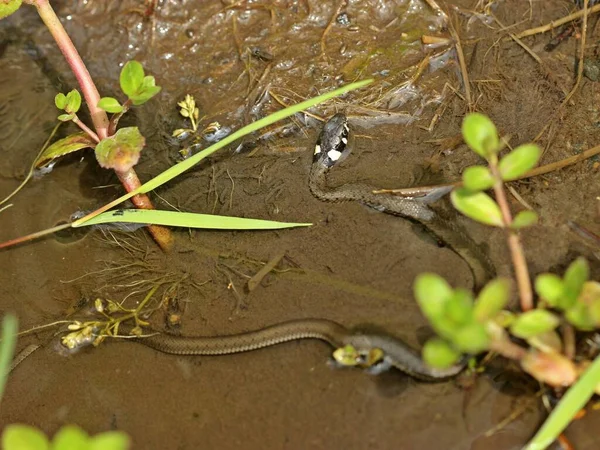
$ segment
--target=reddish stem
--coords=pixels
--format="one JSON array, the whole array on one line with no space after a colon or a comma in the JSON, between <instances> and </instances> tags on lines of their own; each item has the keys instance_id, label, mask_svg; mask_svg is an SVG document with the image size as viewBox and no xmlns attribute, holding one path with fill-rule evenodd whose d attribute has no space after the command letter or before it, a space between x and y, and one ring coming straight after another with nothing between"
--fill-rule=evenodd
<instances>
[{"instance_id":1,"label":"reddish stem","mask_svg":"<svg viewBox=\"0 0 600 450\"><path fill-rule=\"evenodd\" d=\"M105 111L98 107L98 103L100 99L99 93L84 63L66 31L51 6L48 0L31 0L36 7L41 18L54 38L57 44L67 61L79 84L89 109L96 133L101 140L108 136L107 131L109 122Z\"/></svg>"},{"instance_id":2,"label":"reddish stem","mask_svg":"<svg viewBox=\"0 0 600 450\"><path fill-rule=\"evenodd\" d=\"M76 116L71 120L76 124L76 125L80 127L83 131L89 135L91 139L92 139L97 143L101 142L97 134L88 127Z\"/></svg>"},{"instance_id":3,"label":"reddish stem","mask_svg":"<svg viewBox=\"0 0 600 450\"><path fill-rule=\"evenodd\" d=\"M165 227L156 225L149 225L148 230L162 250L167 251L171 248L173 242L172 235L169 229ZM130 192L136 189L141 185L136 173L133 168L123 172L115 171L119 179L128 192ZM154 207L147 195L143 194L132 196L131 200L138 209L154 209Z\"/></svg>"},{"instance_id":4,"label":"reddish stem","mask_svg":"<svg viewBox=\"0 0 600 450\"><path fill-rule=\"evenodd\" d=\"M25 2L36 6L38 13L52 35L76 77L89 109L96 133L96 138L101 140L109 137L109 122L106 112L98 107L100 95L85 65L67 33L55 13L48 0L25 0ZM151 225L148 229L162 250L168 250L172 244L172 237L169 229L164 227ZM125 172L115 172L128 192L138 188L141 184L133 168ZM133 203L140 209L154 209L152 203L147 195L141 194L132 198ZM89 134L82 126L80 120L77 124Z\"/></svg>"},{"instance_id":5,"label":"reddish stem","mask_svg":"<svg viewBox=\"0 0 600 450\"><path fill-rule=\"evenodd\" d=\"M522 311L527 311L533 309L533 296L530 277L527 264L518 232L510 228L512 221L512 217L503 185L502 179L497 167L496 161L490 161L490 169L495 180L493 187L497 202L500 208L504 225L508 235L508 245L510 250L517 282L521 306Z\"/></svg>"}]
</instances>

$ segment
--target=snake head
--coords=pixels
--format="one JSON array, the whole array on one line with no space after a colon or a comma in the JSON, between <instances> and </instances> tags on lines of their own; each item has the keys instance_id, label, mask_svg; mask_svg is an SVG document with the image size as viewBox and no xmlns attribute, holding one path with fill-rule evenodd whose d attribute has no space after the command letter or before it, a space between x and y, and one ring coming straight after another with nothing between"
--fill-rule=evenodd
<instances>
[{"instance_id":1,"label":"snake head","mask_svg":"<svg viewBox=\"0 0 600 450\"><path fill-rule=\"evenodd\" d=\"M327 121L322 130L314 150L313 161L317 162L327 169L331 167L341 160L343 154L348 142L349 129L346 116L342 113L337 113Z\"/></svg>"}]
</instances>

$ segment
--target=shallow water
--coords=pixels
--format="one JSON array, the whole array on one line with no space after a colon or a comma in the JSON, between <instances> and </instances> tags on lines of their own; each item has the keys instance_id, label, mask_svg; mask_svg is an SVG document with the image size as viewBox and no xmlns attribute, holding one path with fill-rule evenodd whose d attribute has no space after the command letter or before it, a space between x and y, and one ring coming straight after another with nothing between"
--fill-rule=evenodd
<instances>
[{"instance_id":1,"label":"shallow water","mask_svg":"<svg viewBox=\"0 0 600 450\"><path fill-rule=\"evenodd\" d=\"M159 208L313 223L311 228L270 232L175 231L178 247L169 255L162 255L141 229L133 234L93 232L70 244L52 237L0 253L0 310L18 313L22 329L59 319L83 299L106 298L138 302L152 282L163 281L158 298L168 286L177 285L182 311L182 334L220 335L254 329L301 316L331 318L349 326L368 324L383 328L418 348L426 325L411 294L414 276L428 270L444 275L455 287L472 285L467 265L447 248L440 248L411 223L355 204L324 204L311 195L306 182L319 127L318 120L297 116L288 131L273 130L268 139L248 138L241 149L233 145L152 196ZM358 180L388 188L458 179L462 167L479 162L464 146L447 145L459 132L466 103L446 83L462 94L455 52L431 49L434 61L412 85L408 81L425 55L419 40L422 33L439 34L440 20L418 1L350 1L326 34L322 50L321 37L339 7L337 2L285 1L237 3L214 1L159 1L153 16L144 20L142 1L55 2L56 8L104 95L117 95L119 66L135 57L164 89L158 98L132 112L127 123L138 124L149 142L137 171L144 181L180 159L178 144L169 137L172 130L187 125L174 108L187 92L196 97L203 127L215 121L234 130L281 107L265 90L289 104L360 78L375 77L372 87L312 110L321 118L339 110L348 113L353 130L354 153L330 176L332 186ZM0 412L0 424L27 422L53 434L63 423L77 423L92 433L116 428L130 433L137 448L306 448L499 449L520 448L546 415L525 377L496 378L490 371L466 391L453 382L423 385L394 372L376 378L356 370L334 370L326 364L331 350L319 342L298 342L245 354L220 357L171 357L132 343L110 341L69 356L59 354L53 342L26 360L11 376ZM457 2L455 16L467 56L476 108L487 113L518 143L532 141L546 122L551 125L540 144L548 147L543 163L553 162L597 143L596 84L584 83L573 107L556 120L562 87L572 73L560 58L574 52L576 42L567 42L548 58L559 84L544 79L526 54L510 43L493 46L498 36L485 25L462 15L474 2ZM0 24L3 40L10 38L0 59L0 149L0 194L11 191L22 178L51 129L57 112L52 102L58 87L74 85L60 55L30 8ZM597 229L597 167L587 160L574 167L512 186L541 214L541 224L523 234L533 273L562 269L576 255L586 255L598 276L596 251L568 232L567 219ZM77 211L94 209L121 192L113 175L96 167L91 154L81 153L59 162L51 173L29 183L0 216L0 241L55 225ZM487 245L499 273L508 276L510 268L502 234L457 218L477 242ZM284 250L287 259L252 292L246 290L247 280L268 260ZM566 1L534 3L531 20L537 25L561 16ZM569 430L579 448L593 448L593 413ZM502 1L495 12L504 24L520 22L527 12L528 2L513 7ZM515 421L491 436L485 434L518 408L525 410ZM22 339L18 347L47 339L43 334ZM545 44L543 37L531 39L531 46Z\"/></svg>"}]
</instances>

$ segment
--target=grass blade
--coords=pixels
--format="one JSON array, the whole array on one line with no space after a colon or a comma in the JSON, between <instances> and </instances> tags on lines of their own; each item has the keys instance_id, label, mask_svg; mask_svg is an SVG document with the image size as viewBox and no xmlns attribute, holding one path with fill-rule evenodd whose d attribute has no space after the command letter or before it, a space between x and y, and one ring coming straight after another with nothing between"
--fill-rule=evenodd
<instances>
[{"instance_id":1,"label":"grass blade","mask_svg":"<svg viewBox=\"0 0 600 450\"><path fill-rule=\"evenodd\" d=\"M192 213L174 211L129 209L131 210L118 210L103 213L85 222L82 226L112 223L128 223L149 224L178 227L212 229L235 230L260 230L290 228L294 227L309 226L313 224L307 223L296 223L280 222L265 220Z\"/></svg>"},{"instance_id":2,"label":"grass blade","mask_svg":"<svg viewBox=\"0 0 600 450\"><path fill-rule=\"evenodd\" d=\"M1 401L9 371L11 361L13 356L18 328L18 320L14 315L10 314L4 316L2 323L2 335L0 343L0 401Z\"/></svg>"},{"instance_id":3,"label":"grass blade","mask_svg":"<svg viewBox=\"0 0 600 450\"><path fill-rule=\"evenodd\" d=\"M328 100L335 97L370 84L374 80L369 79L353 83L332 91L291 106L252 123L244 127L204 150L181 162L169 168L144 184L137 189L128 193L99 209L73 222L71 227L76 227L83 226L85 222L89 220L94 216L107 210L140 193L146 193L171 180L192 167L208 156L227 145L241 138L250 133Z\"/></svg>"},{"instance_id":4,"label":"grass blade","mask_svg":"<svg viewBox=\"0 0 600 450\"><path fill-rule=\"evenodd\" d=\"M570 387L555 409L551 413L540 429L523 450L542 450L547 448L560 435L573 419L574 416L584 407L594 394L594 391L600 382L600 356L594 360L591 366L587 369L575 384Z\"/></svg>"}]
</instances>

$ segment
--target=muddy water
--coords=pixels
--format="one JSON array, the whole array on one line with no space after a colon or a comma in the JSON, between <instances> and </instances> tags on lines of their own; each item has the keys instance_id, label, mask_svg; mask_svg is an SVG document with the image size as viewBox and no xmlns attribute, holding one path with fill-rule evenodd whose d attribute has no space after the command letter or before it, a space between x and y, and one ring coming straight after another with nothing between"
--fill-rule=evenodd
<instances>
[{"instance_id":1,"label":"muddy water","mask_svg":"<svg viewBox=\"0 0 600 450\"><path fill-rule=\"evenodd\" d=\"M301 116L224 151L153 195L159 208L314 223L307 229L252 233L176 230L177 249L163 256L143 232L94 231L75 243L49 238L0 253L0 310L17 312L23 329L64 317L85 299L110 298L133 306L153 284L162 283L156 301L170 287L175 286L182 313L181 333L216 335L255 329L288 319L307 317L331 318L349 326L373 325L400 336L417 348L428 332L410 291L415 276L427 270L442 274L456 287L472 284L468 267L450 249L440 247L410 222L375 212L357 204L323 204L309 193L307 181L319 121ZM130 59L139 60L163 88L161 95L143 108L135 109L127 120L139 126L149 141L137 171L144 180L180 159L179 144L168 137L173 129L187 126L174 107L187 92L197 98L203 127L216 120L232 130L280 108L275 98L289 104L359 78L375 77L373 88L329 103L312 111L318 118L346 110L353 127L353 154L330 175L332 186L359 179L387 188L457 179L463 166L478 162L463 146L450 146L466 110L455 53L444 48L428 50L433 60L414 84L407 83L425 56L419 38L423 33L438 34L441 20L418 1L354 1L338 10L339 2L296 1L278 2L160 1L149 18L141 1L91 1L54 3L104 95L117 95L119 66ZM520 448L545 416L530 381L520 375L500 375L492 369L466 391L453 382L423 385L394 372L376 378L355 370L334 370L326 364L330 349L318 342L300 342L235 356L190 358L171 357L128 342L107 342L97 348L65 356L53 340L13 372L0 411L0 424L25 421L53 434L63 423L78 423L91 433L117 428L131 434L136 448L308 448L497 449ZM550 81L518 46L497 41L498 35L476 17L464 16L473 3L464 1L454 15L468 60L474 102L519 143L531 140L549 123L540 143L547 148L543 163L555 161L597 144L597 87L587 81L568 112L556 115L563 89L572 78L567 59L575 50L575 42L566 42L556 54L544 56L556 75ZM25 9L2 24L3 48L0 67L1 148L0 193L10 192L21 180L55 122L54 93L75 85L55 47L32 10ZM586 161L566 170L512 186L542 217L541 225L523 234L533 272L563 268L574 255L585 254L598 275L597 251L568 232L567 219L596 229L597 167ZM0 241L51 226L78 211L92 209L121 192L113 175L97 168L91 155L83 153L61 160L50 174L30 182L1 215ZM496 13L505 25L530 17L534 25L562 16L566 1L548 1L528 12L528 1L513 8L500 1ZM487 245L500 275L511 273L502 235L458 218L477 242ZM287 257L258 288L248 293L246 283L269 259L284 250ZM582 448L592 448L593 416L573 426L570 434ZM516 410L522 412L516 420L495 433L485 434ZM42 334L22 339L19 345L49 340ZM543 46L547 38L537 38L529 44ZM153 320L162 322L160 309Z\"/></svg>"}]
</instances>

